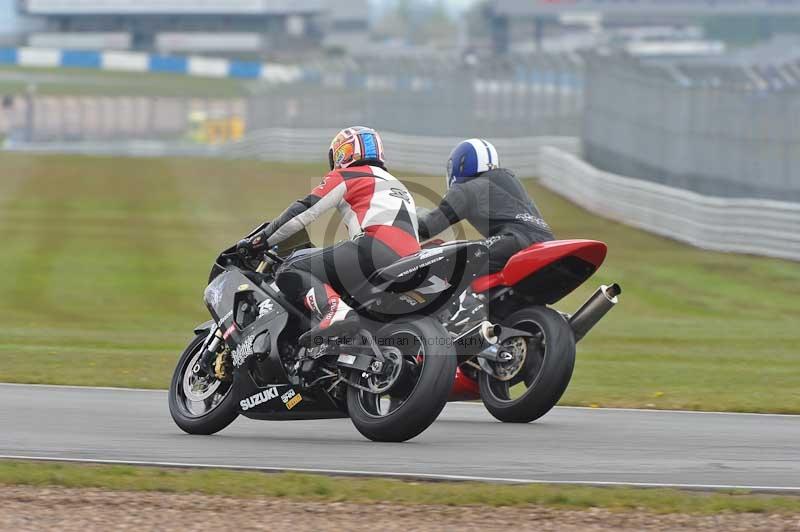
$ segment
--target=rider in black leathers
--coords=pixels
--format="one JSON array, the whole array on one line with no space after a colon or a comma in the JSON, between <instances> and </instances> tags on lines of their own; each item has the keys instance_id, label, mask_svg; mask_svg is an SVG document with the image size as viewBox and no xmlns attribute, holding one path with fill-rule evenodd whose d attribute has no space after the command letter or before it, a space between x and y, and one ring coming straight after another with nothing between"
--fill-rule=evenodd
<instances>
[{"instance_id":1,"label":"rider in black leathers","mask_svg":"<svg viewBox=\"0 0 800 532\"><path fill-rule=\"evenodd\" d=\"M490 259L482 274L494 273L501 270L513 255L535 243L554 240L553 233L518 178L509 170L500 168L497 152L493 145L482 139L470 139L459 144L450 155L447 174L448 190L437 208L419 216L419 235L421 240L430 238L462 220L467 220L482 234L489 249ZM473 308L480 304L469 292L461 301L462 308Z\"/></svg>"}]
</instances>

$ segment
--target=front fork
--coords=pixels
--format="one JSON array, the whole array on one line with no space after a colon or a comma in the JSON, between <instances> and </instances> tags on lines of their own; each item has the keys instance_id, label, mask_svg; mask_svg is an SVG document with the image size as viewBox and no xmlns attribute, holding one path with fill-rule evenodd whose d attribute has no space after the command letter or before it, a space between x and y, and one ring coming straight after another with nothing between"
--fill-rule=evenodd
<instances>
[{"instance_id":1,"label":"front fork","mask_svg":"<svg viewBox=\"0 0 800 532\"><path fill-rule=\"evenodd\" d=\"M214 374L214 363L217 357L217 351L223 339L223 334L218 326L210 332L204 343L203 355L191 370L195 374L204 373L208 375Z\"/></svg>"}]
</instances>

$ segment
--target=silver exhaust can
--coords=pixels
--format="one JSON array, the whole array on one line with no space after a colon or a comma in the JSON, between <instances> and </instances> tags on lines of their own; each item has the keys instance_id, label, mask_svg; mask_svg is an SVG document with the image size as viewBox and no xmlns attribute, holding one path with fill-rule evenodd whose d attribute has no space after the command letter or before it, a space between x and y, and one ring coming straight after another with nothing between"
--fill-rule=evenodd
<instances>
[{"instance_id":1,"label":"silver exhaust can","mask_svg":"<svg viewBox=\"0 0 800 532\"><path fill-rule=\"evenodd\" d=\"M582 339L619 301L618 297L622 292L621 287L616 283L607 286L603 285L572 315L569 319L569 323L574 333L576 342Z\"/></svg>"}]
</instances>

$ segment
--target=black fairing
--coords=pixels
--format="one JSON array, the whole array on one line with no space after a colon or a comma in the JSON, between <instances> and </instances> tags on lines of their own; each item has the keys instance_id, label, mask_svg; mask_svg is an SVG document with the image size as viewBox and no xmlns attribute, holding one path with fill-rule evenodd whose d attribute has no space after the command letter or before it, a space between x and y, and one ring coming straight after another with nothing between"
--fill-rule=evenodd
<instances>
[{"instance_id":1,"label":"black fairing","mask_svg":"<svg viewBox=\"0 0 800 532\"><path fill-rule=\"evenodd\" d=\"M541 305L549 305L558 302L585 282L597 270L597 266L575 256L567 256L537 271L515 285L515 292L519 294L532 304Z\"/></svg>"},{"instance_id":2,"label":"black fairing","mask_svg":"<svg viewBox=\"0 0 800 532\"><path fill-rule=\"evenodd\" d=\"M290 383L281 358L279 337L289 327L290 317L281 294L264 284L255 283L243 272L235 268L229 268L222 271L208 286L205 293L206 304L225 335L225 340L231 350L233 369L234 387L242 414L249 417L264 419L301 419L345 417L346 413L323 392L314 390L301 390ZM243 304L252 305L254 301L256 308L255 315L241 310Z\"/></svg>"},{"instance_id":3,"label":"black fairing","mask_svg":"<svg viewBox=\"0 0 800 532\"><path fill-rule=\"evenodd\" d=\"M454 294L463 292L480 273L488 260L488 248L481 242L451 242L435 248L427 249L399 260L387 267L377 271L370 279L368 289L368 296L359 311L377 319L388 320L403 315L421 313L432 315L449 303Z\"/></svg>"}]
</instances>

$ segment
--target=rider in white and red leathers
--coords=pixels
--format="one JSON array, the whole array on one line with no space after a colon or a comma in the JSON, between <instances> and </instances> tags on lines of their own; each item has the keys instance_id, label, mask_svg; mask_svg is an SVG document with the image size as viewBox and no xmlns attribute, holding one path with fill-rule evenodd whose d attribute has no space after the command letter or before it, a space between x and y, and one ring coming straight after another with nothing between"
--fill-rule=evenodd
<instances>
[{"instance_id":1,"label":"rider in white and red leathers","mask_svg":"<svg viewBox=\"0 0 800 532\"><path fill-rule=\"evenodd\" d=\"M363 127L352 127L343 130L334 138L329 151L330 172L308 196L293 203L260 233L239 243L239 248L249 252L272 248L306 227L326 212L335 208L340 212L351 239L327 248L293 257L278 269L276 281L283 292L294 301L301 303L320 320L318 325L301 337L301 343L307 345L318 344L321 336L340 336L358 320L353 311L338 294L346 293L352 295L376 270L389 265L398 259L420 251L415 202L405 186L385 169L382 140L376 131Z\"/></svg>"}]
</instances>

